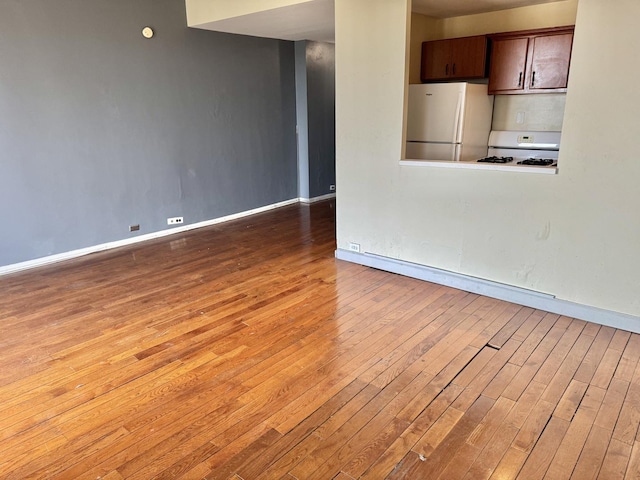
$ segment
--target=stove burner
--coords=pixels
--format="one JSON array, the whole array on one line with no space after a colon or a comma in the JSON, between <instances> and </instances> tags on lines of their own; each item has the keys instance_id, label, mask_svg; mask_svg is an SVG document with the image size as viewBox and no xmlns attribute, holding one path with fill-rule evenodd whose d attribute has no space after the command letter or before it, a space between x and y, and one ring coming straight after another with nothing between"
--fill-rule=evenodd
<instances>
[{"instance_id":1,"label":"stove burner","mask_svg":"<svg viewBox=\"0 0 640 480\"><path fill-rule=\"evenodd\" d=\"M508 163L513 161L513 157L505 157L489 156L491 157L487 157L477 160L477 162L490 163Z\"/></svg>"},{"instance_id":2,"label":"stove burner","mask_svg":"<svg viewBox=\"0 0 640 480\"><path fill-rule=\"evenodd\" d=\"M553 164L554 164L555 160L551 159L535 158L530 158L525 160L518 162L518 164L526 165L545 166L549 166Z\"/></svg>"}]
</instances>

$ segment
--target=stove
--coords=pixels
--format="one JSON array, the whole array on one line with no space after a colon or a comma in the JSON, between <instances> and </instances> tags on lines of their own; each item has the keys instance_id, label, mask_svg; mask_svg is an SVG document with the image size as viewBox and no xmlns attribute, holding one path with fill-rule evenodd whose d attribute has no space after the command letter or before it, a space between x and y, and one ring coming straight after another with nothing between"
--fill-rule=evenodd
<instances>
[{"instance_id":1,"label":"stove","mask_svg":"<svg viewBox=\"0 0 640 480\"><path fill-rule=\"evenodd\" d=\"M489 138L488 156L477 160L480 163L494 163L512 165L518 165L553 168L557 166L558 153L560 145L561 132L502 131L491 131Z\"/></svg>"},{"instance_id":2,"label":"stove","mask_svg":"<svg viewBox=\"0 0 640 480\"><path fill-rule=\"evenodd\" d=\"M503 157L493 156L489 156L491 157L487 157L477 160L477 162L490 163L509 163L513 161L513 157L509 157L501 156Z\"/></svg>"},{"instance_id":3,"label":"stove","mask_svg":"<svg viewBox=\"0 0 640 480\"><path fill-rule=\"evenodd\" d=\"M517 164L525 165L546 166L557 166L557 160L552 159L540 158L528 158L528 159L517 162Z\"/></svg>"}]
</instances>

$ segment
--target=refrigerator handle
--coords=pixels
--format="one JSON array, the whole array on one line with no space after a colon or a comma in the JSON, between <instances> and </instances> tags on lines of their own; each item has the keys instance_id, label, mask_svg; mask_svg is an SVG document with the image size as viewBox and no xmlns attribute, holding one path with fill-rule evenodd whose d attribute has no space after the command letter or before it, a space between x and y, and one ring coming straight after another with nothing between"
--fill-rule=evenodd
<instances>
[{"instance_id":1,"label":"refrigerator handle","mask_svg":"<svg viewBox=\"0 0 640 480\"><path fill-rule=\"evenodd\" d=\"M452 143L457 143L461 142L460 135L461 137L462 123L462 119L463 97L463 92L459 92L457 102L455 114L453 133L453 138Z\"/></svg>"}]
</instances>

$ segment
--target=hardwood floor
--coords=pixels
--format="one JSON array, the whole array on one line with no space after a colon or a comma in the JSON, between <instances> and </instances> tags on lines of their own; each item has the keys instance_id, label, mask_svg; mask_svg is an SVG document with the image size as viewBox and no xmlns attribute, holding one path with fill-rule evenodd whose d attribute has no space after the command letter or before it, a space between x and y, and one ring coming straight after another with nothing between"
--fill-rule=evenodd
<instances>
[{"instance_id":1,"label":"hardwood floor","mask_svg":"<svg viewBox=\"0 0 640 480\"><path fill-rule=\"evenodd\" d=\"M93 479L392 479L595 479L640 478L640 336L335 260L334 204L326 202L309 206L294 206L224 224L0 278L0 478Z\"/></svg>"}]
</instances>

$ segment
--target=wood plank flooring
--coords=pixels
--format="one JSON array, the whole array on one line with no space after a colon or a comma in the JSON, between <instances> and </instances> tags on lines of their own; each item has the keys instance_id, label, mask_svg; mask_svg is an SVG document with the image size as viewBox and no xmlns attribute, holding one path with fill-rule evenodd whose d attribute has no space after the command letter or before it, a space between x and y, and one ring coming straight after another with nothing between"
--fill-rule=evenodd
<instances>
[{"instance_id":1,"label":"wood plank flooring","mask_svg":"<svg viewBox=\"0 0 640 480\"><path fill-rule=\"evenodd\" d=\"M334 202L310 205L295 205L244 219L0 278L0 478L5 479L339 479L579 479L640 478L640 336L335 260Z\"/></svg>"}]
</instances>

